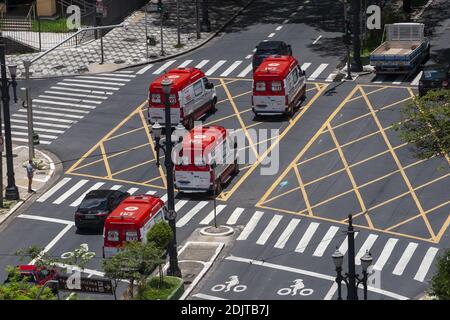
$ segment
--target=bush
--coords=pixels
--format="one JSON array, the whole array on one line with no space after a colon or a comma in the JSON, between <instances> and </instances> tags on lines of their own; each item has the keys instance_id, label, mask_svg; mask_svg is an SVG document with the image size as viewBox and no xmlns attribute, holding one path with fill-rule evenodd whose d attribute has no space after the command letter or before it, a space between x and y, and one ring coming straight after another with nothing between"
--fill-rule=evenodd
<instances>
[{"instance_id":1,"label":"bush","mask_svg":"<svg viewBox=\"0 0 450 320\"><path fill-rule=\"evenodd\" d=\"M450 250L447 250L445 254L437 259L437 270L436 274L432 277L431 285L430 294L434 296L440 300L450 300Z\"/></svg>"},{"instance_id":2,"label":"bush","mask_svg":"<svg viewBox=\"0 0 450 320\"><path fill-rule=\"evenodd\" d=\"M154 225L147 235L147 241L155 243L155 244L158 248L162 250L166 250L173 236L173 234L171 228L168 223L164 221L160 221Z\"/></svg>"},{"instance_id":3,"label":"bush","mask_svg":"<svg viewBox=\"0 0 450 320\"><path fill-rule=\"evenodd\" d=\"M148 300L168 300L172 295L176 293L181 286L183 286L183 281L181 278L166 276L161 284L158 277L151 278L147 281L146 285L141 288L142 290L141 294L137 295L136 299Z\"/></svg>"}]
</instances>

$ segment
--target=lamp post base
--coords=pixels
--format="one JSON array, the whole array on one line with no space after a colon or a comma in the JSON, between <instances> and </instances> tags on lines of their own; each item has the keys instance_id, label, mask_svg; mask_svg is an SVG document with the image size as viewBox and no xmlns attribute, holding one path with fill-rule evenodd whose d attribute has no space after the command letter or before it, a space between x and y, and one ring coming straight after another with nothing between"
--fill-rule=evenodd
<instances>
[{"instance_id":1,"label":"lamp post base","mask_svg":"<svg viewBox=\"0 0 450 320\"><path fill-rule=\"evenodd\" d=\"M167 275L170 276L181 278L182 278L182 274L180 268L179 269L178 265L174 265L176 266L169 266L169 268L167 270Z\"/></svg>"},{"instance_id":2,"label":"lamp post base","mask_svg":"<svg viewBox=\"0 0 450 320\"><path fill-rule=\"evenodd\" d=\"M10 186L6 188L5 195L5 199L10 200L19 200L20 198L19 192L17 187L15 186Z\"/></svg>"}]
</instances>

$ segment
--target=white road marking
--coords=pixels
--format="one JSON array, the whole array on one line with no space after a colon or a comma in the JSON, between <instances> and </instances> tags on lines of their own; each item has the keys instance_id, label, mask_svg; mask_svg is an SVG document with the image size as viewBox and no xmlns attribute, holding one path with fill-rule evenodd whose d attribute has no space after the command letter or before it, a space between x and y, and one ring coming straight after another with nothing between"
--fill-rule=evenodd
<instances>
[{"instance_id":1,"label":"white road marking","mask_svg":"<svg viewBox=\"0 0 450 320\"><path fill-rule=\"evenodd\" d=\"M377 80L372 82L378 84L384 83L383 82L385 78L385 76L381 75L377 75L374 80Z\"/></svg>"},{"instance_id":2,"label":"white road marking","mask_svg":"<svg viewBox=\"0 0 450 320\"><path fill-rule=\"evenodd\" d=\"M205 73L206 76L210 76L211 75L224 64L226 63L226 60L220 60L208 70Z\"/></svg>"},{"instance_id":3,"label":"white road marking","mask_svg":"<svg viewBox=\"0 0 450 320\"><path fill-rule=\"evenodd\" d=\"M152 195L156 194L156 191L152 190L150 190L145 193L148 195Z\"/></svg>"},{"instance_id":4,"label":"white road marking","mask_svg":"<svg viewBox=\"0 0 450 320\"><path fill-rule=\"evenodd\" d=\"M40 137L50 139L57 139L58 137L53 135L39 134ZM14 131L16 132L12 132L13 137L14 135L21 136L28 136L28 132L22 132ZM5 132L3 129L2 131L3 135Z\"/></svg>"},{"instance_id":5,"label":"white road marking","mask_svg":"<svg viewBox=\"0 0 450 320\"><path fill-rule=\"evenodd\" d=\"M227 76L243 62L239 60L237 61L236 61L220 75L222 77L226 77Z\"/></svg>"},{"instance_id":6,"label":"white road marking","mask_svg":"<svg viewBox=\"0 0 450 320\"><path fill-rule=\"evenodd\" d=\"M138 188L133 187L128 190L126 191L131 195L132 195L138 190L140 189Z\"/></svg>"},{"instance_id":7,"label":"white road marking","mask_svg":"<svg viewBox=\"0 0 450 320\"><path fill-rule=\"evenodd\" d=\"M58 124L48 123L38 122L34 121L32 122L36 125L45 126L49 126L54 127L67 129L71 127L70 126ZM27 124L28 122L25 120L13 119L12 117L11 122ZM35 119L34 117L33 121ZM26 127L27 129L29 128L27 127ZM63 130L62 132L64 132Z\"/></svg>"},{"instance_id":8,"label":"white road marking","mask_svg":"<svg viewBox=\"0 0 450 320\"><path fill-rule=\"evenodd\" d=\"M165 194L161 197L160 198L163 202L167 202L168 197L167 193Z\"/></svg>"},{"instance_id":9,"label":"white road marking","mask_svg":"<svg viewBox=\"0 0 450 320\"><path fill-rule=\"evenodd\" d=\"M206 65L209 61L210 60L203 60L194 67L200 69L202 68L202 67Z\"/></svg>"},{"instance_id":10,"label":"white road marking","mask_svg":"<svg viewBox=\"0 0 450 320\"><path fill-rule=\"evenodd\" d=\"M61 180L50 189L44 194L39 198L35 201L39 202L43 202L45 201L61 188L63 186L72 179L67 177Z\"/></svg>"},{"instance_id":11,"label":"white road marking","mask_svg":"<svg viewBox=\"0 0 450 320\"><path fill-rule=\"evenodd\" d=\"M98 81L88 80L70 79L65 79L62 81L69 82L87 83L92 84L108 85L119 86L125 86L125 84L123 83L116 82Z\"/></svg>"},{"instance_id":12,"label":"white road marking","mask_svg":"<svg viewBox=\"0 0 450 320\"><path fill-rule=\"evenodd\" d=\"M391 83L398 85L399 85L403 82L404 76L402 75L398 75L394 81Z\"/></svg>"},{"instance_id":13,"label":"white road marking","mask_svg":"<svg viewBox=\"0 0 450 320\"><path fill-rule=\"evenodd\" d=\"M430 247L427 251L414 278L414 280L418 281L423 282L436 255L439 249L434 247Z\"/></svg>"},{"instance_id":14,"label":"white road marking","mask_svg":"<svg viewBox=\"0 0 450 320\"><path fill-rule=\"evenodd\" d=\"M256 242L256 244L263 245L265 244L270 236L278 225L282 218L282 216L280 215L274 215L271 220L262 233Z\"/></svg>"},{"instance_id":15,"label":"white road marking","mask_svg":"<svg viewBox=\"0 0 450 320\"><path fill-rule=\"evenodd\" d=\"M182 68L186 67L192 62L194 61L192 60L186 60L178 66L178 68Z\"/></svg>"},{"instance_id":16,"label":"white road marking","mask_svg":"<svg viewBox=\"0 0 450 320\"><path fill-rule=\"evenodd\" d=\"M211 210L209 214L199 223L202 225L207 225L213 221L214 219L214 210ZM216 208L216 216L218 216L226 206L227 205L218 205Z\"/></svg>"},{"instance_id":17,"label":"white road marking","mask_svg":"<svg viewBox=\"0 0 450 320\"><path fill-rule=\"evenodd\" d=\"M244 208L239 208L238 206L233 212L226 223L228 225L232 225L236 224L237 221L240 216L244 210Z\"/></svg>"},{"instance_id":18,"label":"white road marking","mask_svg":"<svg viewBox=\"0 0 450 320\"><path fill-rule=\"evenodd\" d=\"M58 82L57 84L61 86L79 87L84 88L91 88L108 90L112 90L116 91L120 89L120 88L113 87L97 86L90 85L84 84L70 83Z\"/></svg>"},{"instance_id":19,"label":"white road marking","mask_svg":"<svg viewBox=\"0 0 450 320\"><path fill-rule=\"evenodd\" d=\"M45 120L58 122L67 123L75 123L78 121L72 120L61 119L49 117L33 116L33 120L35 119L40 120ZM13 117L16 117L27 118L27 115L25 114L14 114ZM35 124L37 123L33 121L35 123Z\"/></svg>"},{"instance_id":20,"label":"white road marking","mask_svg":"<svg viewBox=\"0 0 450 320\"><path fill-rule=\"evenodd\" d=\"M54 89L66 91L80 92L93 94L108 95L112 95L113 93L114 92L102 91L98 91L82 89L77 89L62 87L52 86L51 89ZM106 99L106 97L101 97L104 99ZM68 93L71 95L74 95L72 94ZM93 95L92 97L94 97Z\"/></svg>"},{"instance_id":21,"label":"white road marking","mask_svg":"<svg viewBox=\"0 0 450 320\"><path fill-rule=\"evenodd\" d=\"M283 232L278 239L275 245L273 246L276 248L283 249L295 229L301 220L302 219L292 218L287 227L285 228Z\"/></svg>"},{"instance_id":22,"label":"white road marking","mask_svg":"<svg viewBox=\"0 0 450 320\"><path fill-rule=\"evenodd\" d=\"M74 224L73 223L72 224L68 224L64 227L62 231L57 234L55 238L53 238L51 242L47 244L47 246L40 252L40 256L41 255L51 250L54 245L74 226ZM30 264L28 265L33 265L36 261L36 259L34 259L28 263Z\"/></svg>"},{"instance_id":23,"label":"white road marking","mask_svg":"<svg viewBox=\"0 0 450 320\"><path fill-rule=\"evenodd\" d=\"M307 69L311 66L311 63L303 63L301 67L301 70L305 71Z\"/></svg>"},{"instance_id":24,"label":"white road marking","mask_svg":"<svg viewBox=\"0 0 450 320\"><path fill-rule=\"evenodd\" d=\"M103 73L99 75L118 77L135 78L136 78L136 75L123 74L107 73Z\"/></svg>"},{"instance_id":25,"label":"white road marking","mask_svg":"<svg viewBox=\"0 0 450 320\"><path fill-rule=\"evenodd\" d=\"M347 253L348 247L348 236L346 236L342 244L341 245L338 250L344 255ZM354 235L355 240L358 234L358 232L355 232Z\"/></svg>"},{"instance_id":26,"label":"white road marking","mask_svg":"<svg viewBox=\"0 0 450 320\"><path fill-rule=\"evenodd\" d=\"M77 107L89 109L94 109L97 107L95 106L80 104L69 103L61 102L57 102L49 100L35 99L33 99L33 102L36 103L42 103L54 105L68 106L73 107Z\"/></svg>"},{"instance_id":27,"label":"white road marking","mask_svg":"<svg viewBox=\"0 0 450 320\"><path fill-rule=\"evenodd\" d=\"M325 80L327 82L333 82L334 79L337 75L337 73L333 73L335 72L331 73Z\"/></svg>"},{"instance_id":28,"label":"white road marking","mask_svg":"<svg viewBox=\"0 0 450 320\"><path fill-rule=\"evenodd\" d=\"M335 282L336 278L334 274L333 276L310 271L297 268L290 267L282 265L270 263L263 261L256 260L234 256L229 256L224 259L227 260L238 262L246 263L251 265L255 265L262 266L274 269L279 270L300 274L317 278L330 281ZM409 298L392 292L370 286L368 286L368 290L377 293L400 300L408 300Z\"/></svg>"},{"instance_id":29,"label":"white road marking","mask_svg":"<svg viewBox=\"0 0 450 320\"><path fill-rule=\"evenodd\" d=\"M208 201L201 201L182 217L177 221L176 226L177 227L182 227L188 223L200 210L208 204Z\"/></svg>"},{"instance_id":30,"label":"white road marking","mask_svg":"<svg viewBox=\"0 0 450 320\"><path fill-rule=\"evenodd\" d=\"M272 34L269 34L268 38L271 38L275 36L275 33L270 33Z\"/></svg>"},{"instance_id":31,"label":"white road marking","mask_svg":"<svg viewBox=\"0 0 450 320\"><path fill-rule=\"evenodd\" d=\"M81 99L72 98L64 97L53 96L45 95L39 95L39 98L43 98L57 100L70 101L87 103L100 104L102 103L102 101L98 101Z\"/></svg>"},{"instance_id":32,"label":"white road marking","mask_svg":"<svg viewBox=\"0 0 450 320\"><path fill-rule=\"evenodd\" d=\"M105 100L109 97L102 96L90 95L73 93L64 91L65 92L60 91L56 91L46 90L48 91L44 91L44 93L56 95L72 96L76 97L89 98ZM81 101L85 101L82 99L78 100ZM52 97L55 98L57 97Z\"/></svg>"},{"instance_id":33,"label":"white road marking","mask_svg":"<svg viewBox=\"0 0 450 320\"><path fill-rule=\"evenodd\" d=\"M175 205L175 211L178 212L182 207L188 203L188 201L186 200L179 200Z\"/></svg>"},{"instance_id":34,"label":"white road marking","mask_svg":"<svg viewBox=\"0 0 450 320\"><path fill-rule=\"evenodd\" d=\"M123 187L122 186L122 185L115 185L111 187L110 190L118 190Z\"/></svg>"},{"instance_id":35,"label":"white road marking","mask_svg":"<svg viewBox=\"0 0 450 320\"><path fill-rule=\"evenodd\" d=\"M418 86L420 79L423 73L423 71L420 71L416 77L415 77L411 83L412 86Z\"/></svg>"},{"instance_id":36,"label":"white road marking","mask_svg":"<svg viewBox=\"0 0 450 320\"><path fill-rule=\"evenodd\" d=\"M75 78L78 79L88 79L99 80L116 81L130 82L131 81L130 79L116 78L105 77L93 76L79 76Z\"/></svg>"},{"instance_id":37,"label":"white road marking","mask_svg":"<svg viewBox=\"0 0 450 320\"><path fill-rule=\"evenodd\" d=\"M394 270L392 273L396 275L402 275L406 267L413 255L419 244L410 242L407 247L403 253Z\"/></svg>"},{"instance_id":38,"label":"white road marking","mask_svg":"<svg viewBox=\"0 0 450 320\"><path fill-rule=\"evenodd\" d=\"M140 75L143 74L151 68L153 67L153 64L150 64L142 68L138 71L135 73Z\"/></svg>"},{"instance_id":39,"label":"white road marking","mask_svg":"<svg viewBox=\"0 0 450 320\"><path fill-rule=\"evenodd\" d=\"M290 15L290 17L292 17L296 15L297 13L296 12L292 12Z\"/></svg>"},{"instance_id":40,"label":"white road marking","mask_svg":"<svg viewBox=\"0 0 450 320\"><path fill-rule=\"evenodd\" d=\"M14 136L10 139L13 141L23 142L27 142L27 143L29 142L28 139L24 139L15 137ZM44 144L47 145L51 143L50 141L42 140L40 138L40 144Z\"/></svg>"},{"instance_id":41,"label":"white road marking","mask_svg":"<svg viewBox=\"0 0 450 320\"><path fill-rule=\"evenodd\" d=\"M254 56L251 54L248 55L244 58L247 59L247 60L252 58Z\"/></svg>"},{"instance_id":42,"label":"white road marking","mask_svg":"<svg viewBox=\"0 0 450 320\"><path fill-rule=\"evenodd\" d=\"M253 52L256 52L257 50L257 48L255 48L254 47Z\"/></svg>"},{"instance_id":43,"label":"white road marking","mask_svg":"<svg viewBox=\"0 0 450 320\"><path fill-rule=\"evenodd\" d=\"M325 296L323 300L331 300L333 297L338 288L337 284L338 283L334 282L329 290Z\"/></svg>"},{"instance_id":44,"label":"white road marking","mask_svg":"<svg viewBox=\"0 0 450 320\"><path fill-rule=\"evenodd\" d=\"M289 23L289 19L285 19L283 22L283 24L285 24Z\"/></svg>"},{"instance_id":45,"label":"white road marking","mask_svg":"<svg viewBox=\"0 0 450 320\"><path fill-rule=\"evenodd\" d=\"M283 27L284 26L279 26L274 30L278 31L282 29Z\"/></svg>"},{"instance_id":46,"label":"white road marking","mask_svg":"<svg viewBox=\"0 0 450 320\"><path fill-rule=\"evenodd\" d=\"M61 117L73 118L77 119L81 119L85 116L79 116L70 114L65 114L61 113L51 112L41 111L34 109L33 112L33 114L39 114L56 116ZM27 110L23 109L19 109L19 112L27 112Z\"/></svg>"},{"instance_id":47,"label":"white road marking","mask_svg":"<svg viewBox=\"0 0 450 320\"><path fill-rule=\"evenodd\" d=\"M361 263L360 259L368 250L370 253L370 250L378 237L378 235L372 234L370 234L367 238L365 242L363 244L355 257L355 265L360 265Z\"/></svg>"},{"instance_id":48,"label":"white road marking","mask_svg":"<svg viewBox=\"0 0 450 320\"><path fill-rule=\"evenodd\" d=\"M317 247L313 255L314 256L318 257L322 257L327 248L332 240L339 229L339 227L333 226L331 226Z\"/></svg>"},{"instance_id":49,"label":"white road marking","mask_svg":"<svg viewBox=\"0 0 450 320\"><path fill-rule=\"evenodd\" d=\"M295 250L295 252L303 253L308 245L312 237L316 231L320 223L314 222L312 222L308 227L303 236L299 242Z\"/></svg>"},{"instance_id":50,"label":"white road marking","mask_svg":"<svg viewBox=\"0 0 450 320\"><path fill-rule=\"evenodd\" d=\"M152 73L154 74L160 74L164 71L170 66L177 61L175 60L171 60L165 63L159 68Z\"/></svg>"},{"instance_id":51,"label":"white road marking","mask_svg":"<svg viewBox=\"0 0 450 320\"><path fill-rule=\"evenodd\" d=\"M322 63L311 75L308 79L310 81L314 80L327 68L328 64L326 64Z\"/></svg>"},{"instance_id":52,"label":"white road marking","mask_svg":"<svg viewBox=\"0 0 450 320\"><path fill-rule=\"evenodd\" d=\"M237 77L243 78L244 77L250 72L253 68L252 64L250 64L240 73L239 73Z\"/></svg>"},{"instance_id":53,"label":"white road marking","mask_svg":"<svg viewBox=\"0 0 450 320\"><path fill-rule=\"evenodd\" d=\"M69 205L72 207L76 207L81 203L84 198L90 191L99 189L100 187L104 185L104 182L98 182L91 187L85 192L76 200Z\"/></svg>"},{"instance_id":54,"label":"white road marking","mask_svg":"<svg viewBox=\"0 0 450 320\"><path fill-rule=\"evenodd\" d=\"M229 300L227 299L218 297L206 294L198 293L199 294L194 294L193 297L195 297L207 300Z\"/></svg>"},{"instance_id":55,"label":"white road marking","mask_svg":"<svg viewBox=\"0 0 450 320\"><path fill-rule=\"evenodd\" d=\"M116 73L123 73L127 74L134 73L134 71L126 70L122 70L120 71L116 71Z\"/></svg>"},{"instance_id":56,"label":"white road marking","mask_svg":"<svg viewBox=\"0 0 450 320\"><path fill-rule=\"evenodd\" d=\"M263 216L264 212L260 211L255 211L255 213L254 214L246 225L241 233L237 239L238 240L246 240L251 233L254 229L261 218Z\"/></svg>"},{"instance_id":57,"label":"white road marking","mask_svg":"<svg viewBox=\"0 0 450 320\"><path fill-rule=\"evenodd\" d=\"M33 130L36 131L42 132L57 133L61 134L65 132L61 130L47 129L36 127L34 127ZM13 129L17 129L28 130L28 127L26 126L11 125L12 130ZM36 124L35 122L34 124Z\"/></svg>"},{"instance_id":58,"label":"white road marking","mask_svg":"<svg viewBox=\"0 0 450 320\"><path fill-rule=\"evenodd\" d=\"M17 217L21 218L40 221L49 222L67 225L73 226L74 224L74 222L73 221L60 219L45 217L41 216L30 215L24 214L22 214Z\"/></svg>"},{"instance_id":59,"label":"white road marking","mask_svg":"<svg viewBox=\"0 0 450 320\"><path fill-rule=\"evenodd\" d=\"M80 113L85 114L89 114L89 111L83 110L74 109L70 108L62 108L46 106L38 105L35 104L33 107L38 109L51 110L67 112Z\"/></svg>"},{"instance_id":60,"label":"white road marking","mask_svg":"<svg viewBox=\"0 0 450 320\"><path fill-rule=\"evenodd\" d=\"M395 246L398 241L398 239L393 238L389 238L380 255L378 259L373 268L373 270L376 270L381 271L392 253L393 250Z\"/></svg>"},{"instance_id":61,"label":"white road marking","mask_svg":"<svg viewBox=\"0 0 450 320\"><path fill-rule=\"evenodd\" d=\"M322 38L322 35L319 35L313 42L312 44L314 45L315 44Z\"/></svg>"}]
</instances>

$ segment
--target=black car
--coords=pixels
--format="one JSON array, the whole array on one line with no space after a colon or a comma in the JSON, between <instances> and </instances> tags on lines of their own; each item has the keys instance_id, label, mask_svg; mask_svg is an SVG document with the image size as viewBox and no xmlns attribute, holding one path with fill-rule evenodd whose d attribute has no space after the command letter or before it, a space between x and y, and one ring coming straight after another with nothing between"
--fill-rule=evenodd
<instances>
[{"instance_id":1,"label":"black car","mask_svg":"<svg viewBox=\"0 0 450 320\"><path fill-rule=\"evenodd\" d=\"M287 55L292 56L292 51L291 46L282 41L265 41L267 42L262 42L256 47L256 51L253 57L252 65L254 72L261 63L262 63L265 58L271 55Z\"/></svg>"},{"instance_id":2,"label":"black car","mask_svg":"<svg viewBox=\"0 0 450 320\"><path fill-rule=\"evenodd\" d=\"M422 76L419 81L419 87L418 85L419 92L419 96L425 95L429 90L438 89L442 88L449 89L450 73L450 68L445 66L437 65L428 66L424 67Z\"/></svg>"},{"instance_id":3,"label":"black car","mask_svg":"<svg viewBox=\"0 0 450 320\"><path fill-rule=\"evenodd\" d=\"M75 215L75 224L78 230L85 229L98 229L103 228L106 217L126 198L131 195L128 193L115 190L91 190L85 197L77 209Z\"/></svg>"}]
</instances>

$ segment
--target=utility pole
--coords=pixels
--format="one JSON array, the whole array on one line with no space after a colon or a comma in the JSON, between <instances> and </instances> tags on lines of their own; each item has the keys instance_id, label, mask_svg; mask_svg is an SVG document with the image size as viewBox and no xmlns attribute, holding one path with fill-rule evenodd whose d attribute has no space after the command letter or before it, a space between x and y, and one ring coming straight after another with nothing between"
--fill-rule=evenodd
<instances>
[{"instance_id":1,"label":"utility pole","mask_svg":"<svg viewBox=\"0 0 450 320\"><path fill-rule=\"evenodd\" d=\"M179 0L176 1L177 19L177 46L180 47L181 45L181 38L180 21L180 13Z\"/></svg>"},{"instance_id":2,"label":"utility pole","mask_svg":"<svg viewBox=\"0 0 450 320\"><path fill-rule=\"evenodd\" d=\"M197 39L199 39L201 38L200 29L199 9L199 0L195 0L195 6L196 24L196 33Z\"/></svg>"},{"instance_id":3,"label":"utility pole","mask_svg":"<svg viewBox=\"0 0 450 320\"><path fill-rule=\"evenodd\" d=\"M363 70L361 58L361 52L360 25L361 0L352 0L353 23L353 70L357 72L361 72Z\"/></svg>"},{"instance_id":4,"label":"utility pole","mask_svg":"<svg viewBox=\"0 0 450 320\"><path fill-rule=\"evenodd\" d=\"M348 0L344 0L344 42L346 46L347 54L347 75L346 80L352 80L351 71L351 54L350 50L351 40L351 33L350 21L348 17Z\"/></svg>"},{"instance_id":5,"label":"utility pole","mask_svg":"<svg viewBox=\"0 0 450 320\"><path fill-rule=\"evenodd\" d=\"M160 55L163 56L165 55L164 51L163 38L163 28L164 10L162 0L158 0L157 7L157 11L160 12L160 39L161 51Z\"/></svg>"},{"instance_id":6,"label":"utility pole","mask_svg":"<svg viewBox=\"0 0 450 320\"><path fill-rule=\"evenodd\" d=\"M355 260L355 250L354 233L354 229L352 223L352 215L349 215L348 219L349 223L348 230L347 229L348 245L348 281L347 296L347 300L358 300L357 291L356 281Z\"/></svg>"},{"instance_id":7,"label":"utility pole","mask_svg":"<svg viewBox=\"0 0 450 320\"><path fill-rule=\"evenodd\" d=\"M201 30L204 32L211 32L211 25L209 19L209 5L208 1L210 0L202 0L202 15Z\"/></svg>"}]
</instances>

